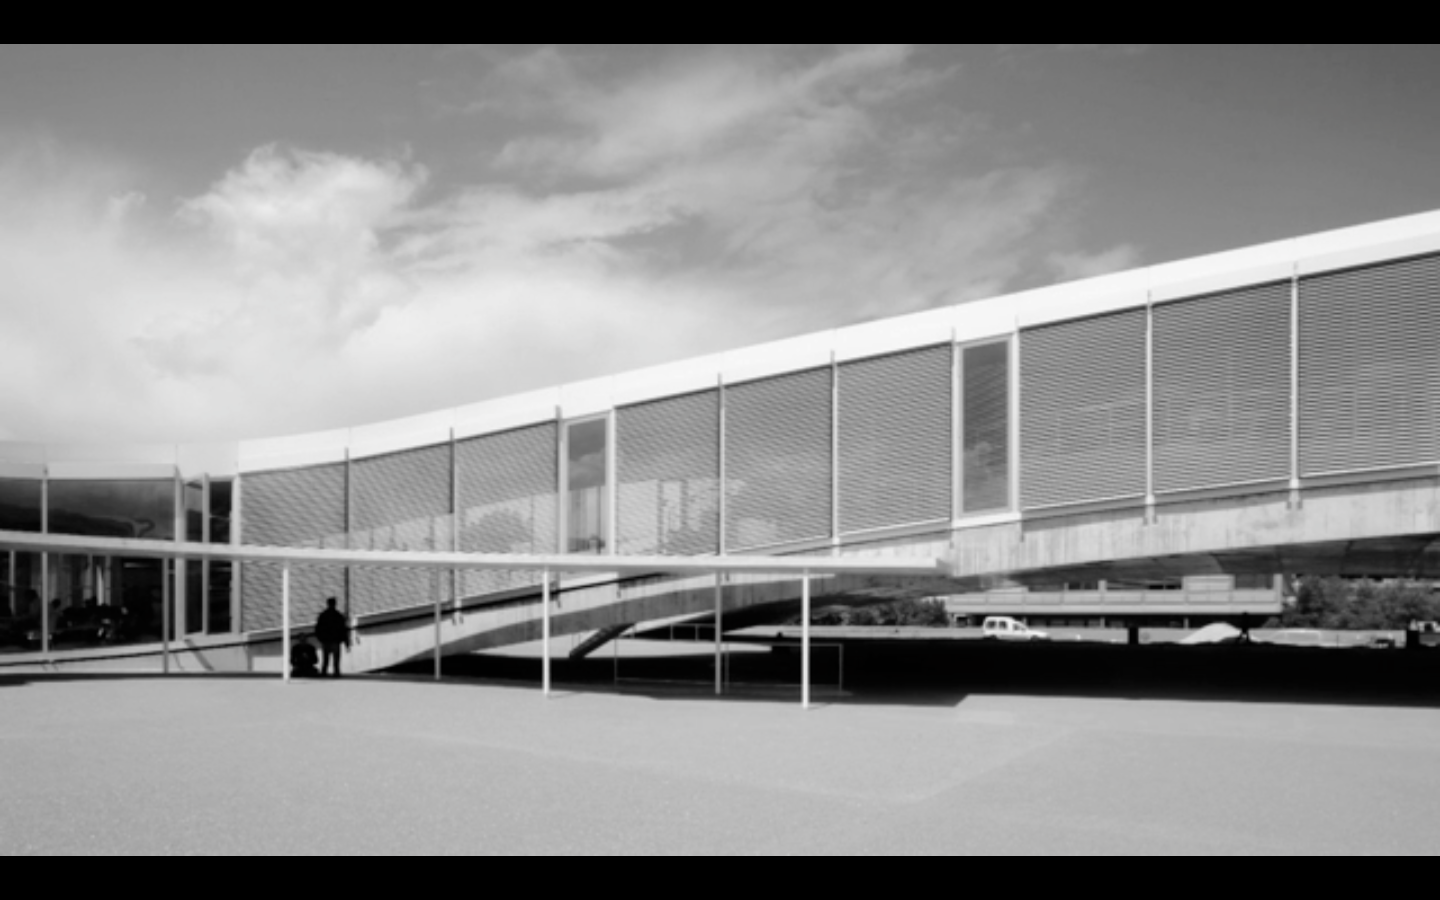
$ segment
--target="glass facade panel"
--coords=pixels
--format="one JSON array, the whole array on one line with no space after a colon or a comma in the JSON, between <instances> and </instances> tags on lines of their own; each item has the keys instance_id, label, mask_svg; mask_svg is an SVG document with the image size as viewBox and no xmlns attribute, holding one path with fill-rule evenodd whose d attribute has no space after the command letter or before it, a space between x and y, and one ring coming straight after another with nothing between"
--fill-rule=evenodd
<instances>
[{"instance_id":1,"label":"glass facade panel","mask_svg":"<svg viewBox=\"0 0 1440 900\"><path fill-rule=\"evenodd\" d=\"M210 485L210 503L209 507L210 527L210 542L218 544L231 544L231 527L233 504L233 481L212 481Z\"/></svg>"},{"instance_id":2,"label":"glass facade panel","mask_svg":"<svg viewBox=\"0 0 1440 900\"><path fill-rule=\"evenodd\" d=\"M0 552L0 617L0 654L28 651L27 640L30 634L39 628L41 608L41 562L39 554Z\"/></svg>"},{"instance_id":3,"label":"glass facade panel","mask_svg":"<svg viewBox=\"0 0 1440 900\"><path fill-rule=\"evenodd\" d=\"M175 484L171 481L52 481L49 485L49 533L56 534L154 540L173 540L175 536Z\"/></svg>"},{"instance_id":4,"label":"glass facade panel","mask_svg":"<svg viewBox=\"0 0 1440 900\"><path fill-rule=\"evenodd\" d=\"M31 533L39 533L42 529L42 486L39 480L0 479L0 530Z\"/></svg>"},{"instance_id":5,"label":"glass facade panel","mask_svg":"<svg viewBox=\"0 0 1440 900\"><path fill-rule=\"evenodd\" d=\"M204 542L205 509L204 504L204 486L202 482L192 482L185 485L184 490L186 534L184 539L188 542L199 543Z\"/></svg>"},{"instance_id":6,"label":"glass facade panel","mask_svg":"<svg viewBox=\"0 0 1440 900\"><path fill-rule=\"evenodd\" d=\"M560 538L560 489L559 424L551 423L462 441L456 445L456 466L459 519L458 547L465 553L558 553L563 547ZM460 591L468 597L540 584L542 574L537 571L472 571L461 572Z\"/></svg>"},{"instance_id":7,"label":"glass facade panel","mask_svg":"<svg viewBox=\"0 0 1440 900\"><path fill-rule=\"evenodd\" d=\"M207 562L207 576L208 634L227 634L233 631L232 611L233 565L229 562ZM212 480L209 486L209 541L213 544L227 545L231 543L234 484L230 480Z\"/></svg>"},{"instance_id":8,"label":"glass facade panel","mask_svg":"<svg viewBox=\"0 0 1440 900\"><path fill-rule=\"evenodd\" d=\"M49 625L50 650L57 652L81 650L95 647L158 642L161 636L162 610L161 562L154 560L133 560L81 555L56 555L50 557ZM42 645L39 616L33 616L27 630L25 648L38 651Z\"/></svg>"},{"instance_id":9,"label":"glass facade panel","mask_svg":"<svg viewBox=\"0 0 1440 900\"><path fill-rule=\"evenodd\" d=\"M1009 344L997 344L967 348L963 355L963 479L962 508L968 514L1008 510L1010 506L1010 415Z\"/></svg>"},{"instance_id":10,"label":"glass facade panel","mask_svg":"<svg viewBox=\"0 0 1440 900\"><path fill-rule=\"evenodd\" d=\"M208 597L209 609L208 630L210 634L227 634L232 632L232 601L233 567L230 562L210 562L209 567Z\"/></svg>"},{"instance_id":11,"label":"glass facade panel","mask_svg":"<svg viewBox=\"0 0 1440 900\"><path fill-rule=\"evenodd\" d=\"M567 548L570 553L600 554L606 552L609 514L609 501L607 487L608 457L608 421L601 419L571 424L567 430Z\"/></svg>"}]
</instances>

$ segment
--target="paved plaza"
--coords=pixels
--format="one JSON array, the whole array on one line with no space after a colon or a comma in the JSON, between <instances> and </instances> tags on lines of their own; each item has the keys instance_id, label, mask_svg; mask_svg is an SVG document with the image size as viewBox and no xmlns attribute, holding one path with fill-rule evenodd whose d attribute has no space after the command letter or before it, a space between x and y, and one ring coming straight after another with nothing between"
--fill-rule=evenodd
<instances>
[{"instance_id":1,"label":"paved plaza","mask_svg":"<svg viewBox=\"0 0 1440 900\"><path fill-rule=\"evenodd\" d=\"M696 692L563 693L546 703L531 686L389 678L283 684L253 679L0 680L0 852L7 854L428 854L1286 853L1434 853L1440 828L1440 709L938 694L876 703L853 700L803 713L786 698L707 699Z\"/></svg>"}]
</instances>

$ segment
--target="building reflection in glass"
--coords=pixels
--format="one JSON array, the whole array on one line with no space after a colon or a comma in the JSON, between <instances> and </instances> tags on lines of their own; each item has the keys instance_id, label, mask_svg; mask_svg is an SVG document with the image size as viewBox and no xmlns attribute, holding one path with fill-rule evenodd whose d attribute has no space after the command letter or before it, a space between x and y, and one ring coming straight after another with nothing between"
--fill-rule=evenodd
<instances>
[{"instance_id":1,"label":"building reflection in glass","mask_svg":"<svg viewBox=\"0 0 1440 900\"><path fill-rule=\"evenodd\" d=\"M607 480L608 460L607 445L608 421L603 418L568 425L567 437L567 547L569 553L600 554L607 549L608 501Z\"/></svg>"},{"instance_id":2,"label":"building reflection in glass","mask_svg":"<svg viewBox=\"0 0 1440 900\"><path fill-rule=\"evenodd\" d=\"M36 480L0 479L0 530L17 532L38 533L42 531L42 489L41 482Z\"/></svg>"},{"instance_id":3,"label":"building reflection in glass","mask_svg":"<svg viewBox=\"0 0 1440 900\"><path fill-rule=\"evenodd\" d=\"M49 507L48 530L51 534L154 540L173 540L175 536L175 485L172 480L158 481L53 481L49 483Z\"/></svg>"}]
</instances>

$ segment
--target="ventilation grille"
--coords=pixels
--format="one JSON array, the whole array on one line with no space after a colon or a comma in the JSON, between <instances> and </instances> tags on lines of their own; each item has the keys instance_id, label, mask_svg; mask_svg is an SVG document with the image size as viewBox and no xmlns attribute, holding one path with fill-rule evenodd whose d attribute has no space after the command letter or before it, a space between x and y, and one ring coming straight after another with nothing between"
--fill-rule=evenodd
<instances>
[{"instance_id":1,"label":"ventilation grille","mask_svg":"<svg viewBox=\"0 0 1440 900\"><path fill-rule=\"evenodd\" d=\"M950 519L952 511L953 350L949 345L842 365L838 371L838 471L841 532L849 533Z\"/></svg>"},{"instance_id":2,"label":"ventilation grille","mask_svg":"<svg viewBox=\"0 0 1440 900\"><path fill-rule=\"evenodd\" d=\"M359 550L445 552L452 550L451 487L451 448L445 445L357 461L352 464L352 486L351 547ZM352 610L358 615L428 604L451 599L451 578L448 572L362 568L351 571Z\"/></svg>"},{"instance_id":3,"label":"ventilation grille","mask_svg":"<svg viewBox=\"0 0 1440 900\"><path fill-rule=\"evenodd\" d=\"M619 553L633 555L649 554L699 556L719 553L719 392L713 391L621 409L617 413L617 441Z\"/></svg>"},{"instance_id":4,"label":"ventilation grille","mask_svg":"<svg viewBox=\"0 0 1440 900\"><path fill-rule=\"evenodd\" d=\"M551 554L557 551L557 429L553 423L464 441L455 446L460 516L459 546L462 552ZM541 573L532 571L471 571L462 573L462 595L469 597L541 584Z\"/></svg>"},{"instance_id":5,"label":"ventilation grille","mask_svg":"<svg viewBox=\"0 0 1440 900\"><path fill-rule=\"evenodd\" d=\"M1301 401L1301 468L1306 475L1440 462L1440 257L1431 257L1302 279L1300 355Z\"/></svg>"},{"instance_id":6,"label":"ventilation grille","mask_svg":"<svg viewBox=\"0 0 1440 900\"><path fill-rule=\"evenodd\" d=\"M1022 499L1027 509L1122 498L1143 497L1146 489L1146 310L1138 310L1022 332Z\"/></svg>"},{"instance_id":7,"label":"ventilation grille","mask_svg":"<svg viewBox=\"0 0 1440 900\"><path fill-rule=\"evenodd\" d=\"M1161 493L1289 478L1290 468L1290 380L1291 286L1286 282L1226 294L1164 305L1154 310L1154 475L1156 491Z\"/></svg>"},{"instance_id":8,"label":"ventilation grille","mask_svg":"<svg viewBox=\"0 0 1440 900\"><path fill-rule=\"evenodd\" d=\"M963 478L962 509L967 514L1010 510L1011 506L1010 461L1010 406L1009 343L997 343L964 349L963 355L962 381L963 387Z\"/></svg>"},{"instance_id":9,"label":"ventilation grille","mask_svg":"<svg viewBox=\"0 0 1440 900\"><path fill-rule=\"evenodd\" d=\"M797 541L826 538L832 531L832 375L828 368L733 387L726 390L727 551L732 552Z\"/></svg>"},{"instance_id":10,"label":"ventilation grille","mask_svg":"<svg viewBox=\"0 0 1440 900\"><path fill-rule=\"evenodd\" d=\"M345 464L335 464L290 471L247 475L241 478L243 538L246 545L319 549L344 549L346 545ZM244 564L242 576L242 632L281 627L281 568L274 565ZM311 624L332 595L345 604L346 576L343 568L292 567L291 592L293 623Z\"/></svg>"}]
</instances>

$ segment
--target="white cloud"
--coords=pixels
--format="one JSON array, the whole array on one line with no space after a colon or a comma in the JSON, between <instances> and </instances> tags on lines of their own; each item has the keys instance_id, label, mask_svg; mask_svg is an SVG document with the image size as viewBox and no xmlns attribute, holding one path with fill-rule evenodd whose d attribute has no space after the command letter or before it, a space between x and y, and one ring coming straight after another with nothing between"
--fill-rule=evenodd
<instances>
[{"instance_id":1,"label":"white cloud","mask_svg":"<svg viewBox=\"0 0 1440 900\"><path fill-rule=\"evenodd\" d=\"M708 50L625 67L549 47L498 62L475 115L523 117L528 135L511 140L484 181L443 185L418 161L266 147L252 153L202 195L172 203L145 196L137 174L99 160L0 152L0 372L13 388L0 403L0 437L59 440L227 439L360 424L999 292L1038 271L1072 278L1135 262L1130 247L1086 256L1065 227L1082 179L1063 163L993 166L965 116L935 102L958 74L924 70L907 44L824 47Z\"/></svg>"},{"instance_id":2,"label":"white cloud","mask_svg":"<svg viewBox=\"0 0 1440 900\"><path fill-rule=\"evenodd\" d=\"M1066 252L1052 254L1047 261L1058 282L1064 282L1097 277L1134 268L1140 265L1142 254L1136 246L1125 244L1098 253Z\"/></svg>"}]
</instances>

